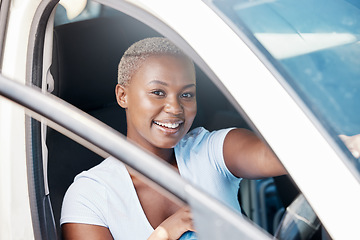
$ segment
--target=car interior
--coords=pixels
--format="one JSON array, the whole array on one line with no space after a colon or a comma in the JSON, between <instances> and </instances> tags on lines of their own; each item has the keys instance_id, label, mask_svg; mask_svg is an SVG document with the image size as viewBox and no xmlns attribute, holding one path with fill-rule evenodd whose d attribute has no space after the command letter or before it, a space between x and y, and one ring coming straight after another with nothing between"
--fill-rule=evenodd
<instances>
[{"instance_id":1,"label":"car interior","mask_svg":"<svg viewBox=\"0 0 360 240\"><path fill-rule=\"evenodd\" d=\"M52 94L57 96L105 123L126 136L126 122L124 110L118 106L115 97L115 86L117 82L117 66L124 51L134 42L146 37L161 36L158 32L139 21L125 14L99 4L99 10L96 15L85 18L79 18L72 21L63 21L64 16L56 18L53 34L52 64L50 69L53 80ZM54 228L59 239L62 237L59 224L62 199L67 189L77 174L98 164L104 159L100 156L53 129L49 127L46 130L46 145L48 153L47 158L48 163L47 174L50 195L51 207L54 222L49 224L55 224ZM247 216L270 233L274 234L284 212L284 208L289 205L299 192L288 177L279 177L259 180L243 180L239 193L239 200ZM249 125L225 96L212 81L200 68L196 66L197 82L197 93L198 113L192 127L202 126L210 130L214 130L229 127L237 127L251 129ZM57 14L64 10L59 6Z\"/></svg>"}]
</instances>

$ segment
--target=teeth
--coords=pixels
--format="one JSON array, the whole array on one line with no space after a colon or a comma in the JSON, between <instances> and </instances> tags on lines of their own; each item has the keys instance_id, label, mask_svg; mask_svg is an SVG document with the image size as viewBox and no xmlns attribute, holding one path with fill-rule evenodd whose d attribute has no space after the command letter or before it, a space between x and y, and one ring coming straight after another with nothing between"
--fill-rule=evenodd
<instances>
[{"instance_id":1,"label":"teeth","mask_svg":"<svg viewBox=\"0 0 360 240\"><path fill-rule=\"evenodd\" d=\"M178 127L180 127L178 126L182 123L163 123L155 121L154 121L157 125L162 126L168 128L174 129Z\"/></svg>"}]
</instances>

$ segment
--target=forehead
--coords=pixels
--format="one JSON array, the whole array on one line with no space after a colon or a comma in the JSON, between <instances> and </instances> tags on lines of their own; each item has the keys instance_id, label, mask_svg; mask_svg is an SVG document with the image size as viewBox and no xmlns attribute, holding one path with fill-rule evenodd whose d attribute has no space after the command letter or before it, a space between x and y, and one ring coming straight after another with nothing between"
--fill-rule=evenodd
<instances>
[{"instance_id":1,"label":"forehead","mask_svg":"<svg viewBox=\"0 0 360 240\"><path fill-rule=\"evenodd\" d=\"M184 56L172 55L154 55L146 58L139 68L133 76L132 80L144 80L142 81L151 80L170 81L189 83L195 83L195 71L193 63L188 58Z\"/></svg>"},{"instance_id":2,"label":"forehead","mask_svg":"<svg viewBox=\"0 0 360 240\"><path fill-rule=\"evenodd\" d=\"M188 58L184 56L180 55L175 55L167 54L159 55L161 54L157 55L153 55L146 58L144 62L141 66L140 68L147 65L157 65L167 67L174 65L179 68L183 68L183 71L189 71L193 70L193 65L192 61Z\"/></svg>"}]
</instances>

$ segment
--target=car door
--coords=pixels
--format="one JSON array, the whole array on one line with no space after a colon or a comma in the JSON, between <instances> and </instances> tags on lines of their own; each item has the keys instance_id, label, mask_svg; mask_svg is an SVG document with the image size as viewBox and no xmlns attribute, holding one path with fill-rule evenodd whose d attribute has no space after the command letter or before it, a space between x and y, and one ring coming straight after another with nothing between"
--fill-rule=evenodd
<instances>
[{"instance_id":1,"label":"car door","mask_svg":"<svg viewBox=\"0 0 360 240\"><path fill-rule=\"evenodd\" d=\"M41 1L39 5L31 4L32 14L25 14L19 22L25 25L23 21L31 17L32 24L26 29L26 34L29 34L29 43L19 34L7 40L17 40L22 39L23 45L29 47L19 52L18 57L28 55L28 63L19 66L23 73L27 72L25 76L18 76L18 81L32 85L39 90L34 91L7 79L2 76L1 91L2 95L30 110L29 115L25 117L23 108L19 108L16 116L7 115L6 119L14 119L18 116L22 116L16 124L20 135L15 131L9 132L16 135L17 141L9 142L11 154L17 153L18 167L17 171L27 169L26 173L16 174L24 177L13 182L24 187L28 186L29 190L19 189L24 196L18 199L24 204L23 219L25 217L24 213L28 213L26 220L31 222L19 222L20 225L30 231L25 234L26 238L47 239L56 239L56 231L51 202L51 191L48 187L47 168L47 147L43 145L47 130L46 126L50 126L83 143L101 156L118 155L107 151L111 149L118 149L122 153L118 157L125 161L131 159L128 164L159 183L183 200L194 206L194 212L202 217L210 216L219 219L214 222L199 221L199 234L207 238L224 238L227 234L234 235L254 236L266 238L266 234L253 226L239 215L209 198L204 194L181 179L156 161L148 162L152 167L146 167L143 162L135 163L133 159L141 159L145 161L148 157L144 152L140 151L127 143L111 130L103 132L99 135L93 135L89 138L100 140L105 143L105 138L112 138L117 144L122 143L122 148L114 147L112 143L107 143L105 149L88 139L84 141L87 137L73 135L72 131L77 132L76 128L78 124L82 125L89 121L83 113L77 113L70 111L57 100L53 101L46 97L42 100L44 94L52 89L52 78L49 73L50 61L52 46L52 30L55 1ZM207 230L213 222L217 225L209 229L215 229L219 227L235 230L223 232L217 230L215 235ZM77 124L67 119L60 125L61 120L76 115L81 119ZM29 10L31 6L26 4L20 7L21 10ZM13 231L7 229L4 233L13 238ZM14 104L3 98L1 103L9 104L12 108ZM18 60L13 62L6 60L7 66L14 66ZM209 210L206 216L201 213L204 207ZM98 128L91 122L93 129L85 131L89 133ZM46 107L42 106L42 102L52 103ZM48 107L52 108L51 113L46 113ZM3 158L8 162L15 158ZM156 179L160 176L168 176L165 178ZM13 214L14 210L10 210L8 215ZM6 50L10 51L11 47L6 46ZM60 126L66 122L70 125ZM19 145L23 150L16 149ZM148 169L158 169L152 172ZM3 133L1 137L7 137Z\"/></svg>"},{"instance_id":2,"label":"car door","mask_svg":"<svg viewBox=\"0 0 360 240\"><path fill-rule=\"evenodd\" d=\"M34 234L29 198L26 158L25 117L23 109L16 106L2 97L0 100L0 121L1 131L0 158L1 166L0 183L1 181L0 194L1 213L0 220L1 224L0 235L0 239L34 239ZM1 41L1 74L19 82L25 83L27 41L29 34L29 23L31 23L37 4L35 1L24 1L15 3L13 1L1 0L1 14L0 18L1 24L1 33L0 37Z\"/></svg>"},{"instance_id":3,"label":"car door","mask_svg":"<svg viewBox=\"0 0 360 240\"><path fill-rule=\"evenodd\" d=\"M283 76L251 45L251 41L228 26L212 11L201 2L193 1L168 2L164 1L96 1L97 2L145 22L155 29L158 34L164 35L183 48L186 53L193 58L200 70L220 91L227 101L225 105L231 102L236 111L240 112L246 126L251 128L268 143L284 164L291 176L314 208L327 230L334 236L342 237L353 234L355 219L358 212L358 182L337 156L343 152L328 138L326 131L321 132L317 128L291 92L280 80ZM190 204L199 218L221 216L219 222L215 222L216 228L209 221L199 220L199 233L207 239L223 239L225 235L217 235L222 233L229 234L229 239L236 235L256 239L269 236L237 216L205 197L199 192L168 172L166 168L142 152L126 143L115 133L105 127L100 127L72 107L68 108L58 100L44 97L37 92L15 85L8 87L10 92L2 94L51 120L45 121L36 115L32 118L24 118L22 110L2 118L2 127L7 126L4 119L17 120L9 126L12 131L2 131L2 140L14 134L18 138L2 148L12 155L8 162L17 159L17 166L22 166L12 175L29 177L18 180L22 182L21 195L16 199L30 199L30 205L24 201L23 208L27 214L25 226L29 229L34 228L35 237L41 239L56 239L55 225L56 221L52 215L54 207L50 204L62 199L52 195L51 184L62 181L61 177L55 177L48 187L48 179L55 176L53 172L48 175L47 142L50 130L49 126L82 143L102 157L112 154L157 182ZM14 66L18 65L20 70L15 78L10 74L5 75L38 87L44 92L51 91L57 96L56 76L51 70L53 60L53 33L56 1L37 1L38 5L26 3L20 10L32 10L33 16L27 11L22 20L31 19L32 25L28 28L29 42L20 46L28 46L16 60L11 61L8 54L4 65L7 73L15 73ZM336 203L350 198L347 210L333 208ZM336 218L332 217L334 211L343 218L351 218L350 223L339 224ZM165 182L157 177L161 171L173 181ZM134 158L148 159L148 165L144 165L132 160ZM12 104L2 100L0 107L1 111ZM75 100L75 106L82 108L89 107ZM320 171L325 164L330 171ZM335 169L340 179L333 179ZM154 172L147 171L150 167L159 169ZM26 65L20 58L27 55ZM337 186L335 197L331 186ZM208 105L217 107L218 100ZM304 151L297 152L299 145ZM11 48L4 48L10 54ZM120 142L124 146L118 146L116 142ZM81 126L87 126L80 132ZM350 188L341 188L344 184ZM30 206L32 222L30 224ZM8 174L2 178L10 178ZM26 193L28 184L30 191ZM74 136L75 131L80 137ZM202 212L204 205L207 210ZM129 43L135 39L129 38ZM98 128L104 131L98 133ZM3 196L9 196L6 191ZM197 17L200 12L202 18ZM215 232L204 231L210 229ZM65 96L71 97L74 93ZM8 216L14 211L9 211Z\"/></svg>"}]
</instances>

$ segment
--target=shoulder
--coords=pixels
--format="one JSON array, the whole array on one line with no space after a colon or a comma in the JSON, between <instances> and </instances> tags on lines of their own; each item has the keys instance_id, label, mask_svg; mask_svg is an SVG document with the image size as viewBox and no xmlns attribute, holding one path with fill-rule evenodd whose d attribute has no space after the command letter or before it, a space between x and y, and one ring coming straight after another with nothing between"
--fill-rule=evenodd
<instances>
[{"instance_id":1,"label":"shoulder","mask_svg":"<svg viewBox=\"0 0 360 240\"><path fill-rule=\"evenodd\" d=\"M202 127L197 127L199 128L196 128L187 133L180 141L176 146L181 148L187 145L196 145L200 144L203 139L208 135L209 131Z\"/></svg>"},{"instance_id":2,"label":"shoulder","mask_svg":"<svg viewBox=\"0 0 360 240\"><path fill-rule=\"evenodd\" d=\"M113 158L108 158L98 165L77 175L65 194L63 201L61 223L70 222L90 223L96 225L107 226L108 205L107 207L108 199L114 197L112 193L120 185L124 185L126 187L124 179L125 180L128 174L124 164Z\"/></svg>"},{"instance_id":3,"label":"shoulder","mask_svg":"<svg viewBox=\"0 0 360 240\"><path fill-rule=\"evenodd\" d=\"M224 142L227 135L234 128L230 128L213 131L209 131L201 127L202 128L197 128L189 132L179 143L175 148L175 154L180 174L186 179L194 183L207 192L212 193L216 196L218 192L237 191L238 186L240 180L231 174L224 161L223 150Z\"/></svg>"},{"instance_id":4,"label":"shoulder","mask_svg":"<svg viewBox=\"0 0 360 240\"><path fill-rule=\"evenodd\" d=\"M68 191L73 191L75 195L82 194L93 197L97 194L102 196L97 196L101 198L104 197L115 189L123 189L127 186L126 184L129 177L129 174L124 164L118 160L112 157L109 157L102 162L96 166L92 168L77 175L74 180Z\"/></svg>"},{"instance_id":5,"label":"shoulder","mask_svg":"<svg viewBox=\"0 0 360 240\"><path fill-rule=\"evenodd\" d=\"M125 165L121 162L113 157L109 157L99 164L92 168L86 171L84 171L79 174L75 177L74 182L75 183L79 181L92 181L102 183L108 182L109 180L107 179L118 178L122 178L127 171Z\"/></svg>"},{"instance_id":6,"label":"shoulder","mask_svg":"<svg viewBox=\"0 0 360 240\"><path fill-rule=\"evenodd\" d=\"M176 146L175 149L175 153L177 161L179 166L183 163L188 166L192 165L196 165L201 168L205 165L210 162L212 166L217 166L218 164L223 162L223 147L226 135L234 128L223 129L214 131L209 131L202 127L191 130ZM196 166L191 166L194 168Z\"/></svg>"},{"instance_id":7,"label":"shoulder","mask_svg":"<svg viewBox=\"0 0 360 240\"><path fill-rule=\"evenodd\" d=\"M193 149L196 147L207 145L214 143L218 144L219 143L223 144L225 138L228 132L232 130L234 128L220 129L222 130L211 131L211 132L206 129L202 127L199 127L192 130L188 133L182 139L177 145L178 150L183 149L189 148Z\"/></svg>"}]
</instances>

